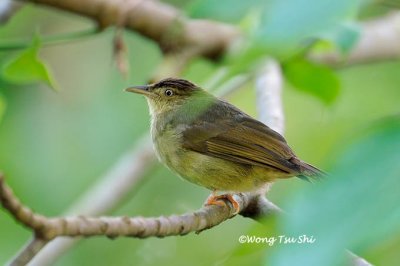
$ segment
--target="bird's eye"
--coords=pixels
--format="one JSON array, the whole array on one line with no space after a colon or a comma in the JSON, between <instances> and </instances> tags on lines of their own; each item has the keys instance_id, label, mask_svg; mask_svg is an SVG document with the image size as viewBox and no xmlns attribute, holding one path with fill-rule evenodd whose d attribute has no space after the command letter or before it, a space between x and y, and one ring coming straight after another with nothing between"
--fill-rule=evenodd
<instances>
[{"instance_id":1,"label":"bird's eye","mask_svg":"<svg viewBox=\"0 0 400 266\"><path fill-rule=\"evenodd\" d=\"M174 94L172 90L168 89L166 90L165 91L165 95L168 96L172 96Z\"/></svg>"}]
</instances>

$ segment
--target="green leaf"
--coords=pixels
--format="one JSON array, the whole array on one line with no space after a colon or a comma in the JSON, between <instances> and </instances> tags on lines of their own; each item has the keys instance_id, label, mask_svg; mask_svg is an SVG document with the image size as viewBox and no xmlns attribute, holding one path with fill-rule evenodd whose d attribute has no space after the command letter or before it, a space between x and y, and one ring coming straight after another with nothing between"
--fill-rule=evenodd
<instances>
[{"instance_id":1,"label":"green leaf","mask_svg":"<svg viewBox=\"0 0 400 266\"><path fill-rule=\"evenodd\" d=\"M310 62L303 59L295 59L284 64L283 68L284 74L288 81L296 88L301 91L308 93L317 97L325 103L330 104L334 102L338 95L340 90L340 82L337 76L332 69L326 66L322 65L318 65Z\"/></svg>"},{"instance_id":2,"label":"green leaf","mask_svg":"<svg viewBox=\"0 0 400 266\"><path fill-rule=\"evenodd\" d=\"M2 75L3 79L11 83L14 83L20 85L25 85L34 83L39 82L43 82L47 85L54 90L57 90L56 84L51 75L45 63L39 58L38 54L40 46L38 41L35 39L33 46L23 51L19 54L13 58L3 66L2 71Z\"/></svg>"},{"instance_id":3,"label":"green leaf","mask_svg":"<svg viewBox=\"0 0 400 266\"><path fill-rule=\"evenodd\" d=\"M345 265L346 255L344 249L348 249L361 256L368 256L368 252L383 253L382 247L389 245L400 238L400 197L399 188L400 166L400 117L397 116L382 122L363 134L356 143L350 146L336 163L330 176L322 182L312 186L306 186L293 196L284 208L291 216L281 218L280 224L285 234L297 236L305 234L314 236L316 240L313 244L301 244L283 245L268 258L268 265L333 265ZM396 265L400 258L400 253L396 261L391 265Z\"/></svg>"}]
</instances>

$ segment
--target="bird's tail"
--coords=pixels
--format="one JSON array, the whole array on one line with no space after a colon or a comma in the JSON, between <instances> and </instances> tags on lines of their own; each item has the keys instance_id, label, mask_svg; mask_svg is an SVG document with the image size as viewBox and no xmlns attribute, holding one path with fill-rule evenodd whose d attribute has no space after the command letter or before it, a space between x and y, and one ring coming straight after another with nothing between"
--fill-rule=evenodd
<instances>
[{"instance_id":1,"label":"bird's tail","mask_svg":"<svg viewBox=\"0 0 400 266\"><path fill-rule=\"evenodd\" d=\"M299 160L298 164L300 167L300 174L297 176L301 179L308 181L310 181L309 178L315 179L315 180L323 178L327 176L327 173L305 162Z\"/></svg>"}]
</instances>

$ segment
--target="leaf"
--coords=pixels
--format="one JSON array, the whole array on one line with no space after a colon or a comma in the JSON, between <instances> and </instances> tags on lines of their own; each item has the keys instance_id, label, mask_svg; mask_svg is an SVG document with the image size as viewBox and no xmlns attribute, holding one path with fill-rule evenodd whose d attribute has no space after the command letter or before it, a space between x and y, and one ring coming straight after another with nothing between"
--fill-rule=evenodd
<instances>
[{"instance_id":1,"label":"leaf","mask_svg":"<svg viewBox=\"0 0 400 266\"><path fill-rule=\"evenodd\" d=\"M24 85L39 82L43 82L53 89L53 90L57 90L57 87L46 65L38 56L40 45L36 39L31 47L23 51L19 54L13 58L7 63L3 67L2 72L2 76L6 81L20 85Z\"/></svg>"},{"instance_id":2,"label":"leaf","mask_svg":"<svg viewBox=\"0 0 400 266\"><path fill-rule=\"evenodd\" d=\"M372 130L365 132L359 140L347 149L336 163L330 176L323 182L315 186L308 186L296 193L284 209L292 215L288 217L282 217L278 223L287 235L313 235L316 241L312 244L283 245L268 258L268 265L345 265L346 255L344 249L348 249L361 256L365 256L369 251L384 252L381 248L396 239L400 239L400 195L399 191L400 161L400 117L398 116L386 120L375 126Z\"/></svg>"},{"instance_id":3,"label":"leaf","mask_svg":"<svg viewBox=\"0 0 400 266\"><path fill-rule=\"evenodd\" d=\"M295 59L284 64L283 68L284 74L288 81L296 88L301 91L306 92L317 97L325 103L330 105L336 99L339 93L340 89L340 82L333 70L326 66L322 65L318 65L310 62L303 59Z\"/></svg>"}]
</instances>

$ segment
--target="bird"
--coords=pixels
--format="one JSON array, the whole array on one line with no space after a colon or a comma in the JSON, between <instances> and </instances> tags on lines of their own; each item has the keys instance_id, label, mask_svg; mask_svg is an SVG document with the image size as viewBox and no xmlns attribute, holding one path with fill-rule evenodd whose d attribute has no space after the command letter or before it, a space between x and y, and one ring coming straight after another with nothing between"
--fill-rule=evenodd
<instances>
[{"instance_id":1,"label":"bird","mask_svg":"<svg viewBox=\"0 0 400 266\"><path fill-rule=\"evenodd\" d=\"M159 160L173 172L182 178L212 191L205 205L221 205L221 199L227 199L235 209L236 214L240 211L239 203L233 197L234 193L256 192L261 190L277 179L282 179L296 176L305 180L312 178L317 179L327 174L317 168L299 159L294 153L283 136L266 125L252 117L233 105L214 96L199 86L187 80L178 78L167 78L152 84L128 87L126 91L144 95L148 104L151 118L150 129L154 149Z\"/></svg>"}]
</instances>

